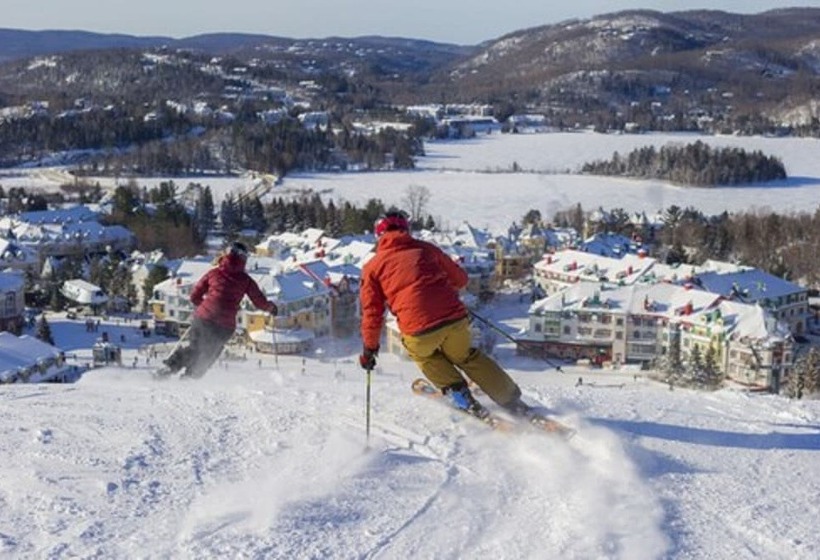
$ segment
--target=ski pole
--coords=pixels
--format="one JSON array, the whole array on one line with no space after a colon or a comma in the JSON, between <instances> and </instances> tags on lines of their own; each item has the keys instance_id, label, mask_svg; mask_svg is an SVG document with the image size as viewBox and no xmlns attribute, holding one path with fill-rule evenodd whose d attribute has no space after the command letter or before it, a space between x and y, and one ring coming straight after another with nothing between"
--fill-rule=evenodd
<instances>
[{"instance_id":1,"label":"ski pole","mask_svg":"<svg viewBox=\"0 0 820 560\"><path fill-rule=\"evenodd\" d=\"M367 368L366 373L366 448L369 449L370 445L370 414L371 404L370 406L371 398L371 376L372 368Z\"/></svg>"},{"instance_id":2,"label":"ski pole","mask_svg":"<svg viewBox=\"0 0 820 560\"><path fill-rule=\"evenodd\" d=\"M268 318L269 318L271 326L272 342L273 351L275 360L275 366L278 372L279 367L278 360L278 352L276 334L276 328L275 315L269 314Z\"/></svg>"},{"instance_id":3,"label":"ski pole","mask_svg":"<svg viewBox=\"0 0 820 560\"><path fill-rule=\"evenodd\" d=\"M470 315L495 331L499 333L517 346L523 348L523 344L517 340L498 326L471 309L468 309ZM538 353L538 357L554 368L560 373L563 373L562 368L546 357Z\"/></svg>"}]
</instances>

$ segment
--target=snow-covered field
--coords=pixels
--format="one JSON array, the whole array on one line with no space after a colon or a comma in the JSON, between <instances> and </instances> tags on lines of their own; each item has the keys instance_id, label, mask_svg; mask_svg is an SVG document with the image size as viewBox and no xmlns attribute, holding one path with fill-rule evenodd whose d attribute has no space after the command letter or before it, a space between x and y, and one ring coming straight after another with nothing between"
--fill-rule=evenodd
<instances>
[{"instance_id":1,"label":"snow-covered field","mask_svg":"<svg viewBox=\"0 0 820 560\"><path fill-rule=\"evenodd\" d=\"M404 206L409 186L425 186L432 194L427 209L441 227L455 226L466 220L474 226L488 229L495 233L503 232L514 221L519 221L531 209L538 209L547 220L557 212L580 203L585 210L618 208L652 215L673 205L684 207L692 206L708 214L746 210L771 210L779 212L815 211L820 205L820 140L805 138L777 138L691 135L681 134L611 135L580 132L525 135L494 134L470 140L427 143L425 157L419 158L416 170L399 172L299 174L287 177L269 196L285 196L308 192L319 192L325 199L344 200L360 205L372 198L379 198L389 205ZM712 189L682 187L656 181L643 181L574 175L582 164L589 161L610 158L615 151L624 154L645 145L686 144L699 139L714 146L733 146L782 158L789 180L761 185ZM52 168L0 173L0 184L5 187L52 188L73 179ZM230 178L198 177L190 179L172 179L182 188L192 181L211 186L217 202L229 192L249 190L255 182L252 177ZM154 186L165 179L139 179L139 185ZM112 178L93 179L104 186L113 186ZM515 163L525 172L510 173Z\"/></svg>"},{"instance_id":2,"label":"snow-covered field","mask_svg":"<svg viewBox=\"0 0 820 560\"><path fill-rule=\"evenodd\" d=\"M116 338L127 333L124 367L93 370L74 385L0 385L0 558L218 558L293 559L410 558L579 559L814 559L820 555L820 538L816 530L820 496L820 403L728 389L709 394L658 385L637 372L605 373L567 366L561 374L544 363L516 356L511 347L498 347L497 356L524 389L526 400L544 407L580 431L568 444L540 433L501 434L408 391L416 367L396 356L383 356L372 378L370 439L366 439L366 377L355 362L356 341L325 343L317 354L306 358L249 355L247 361L217 366L201 381L152 381L142 353L132 367L137 341L129 325L102 325ZM78 349L86 345L83 323L50 318L58 345ZM497 317L518 315L516 297L496 309Z\"/></svg>"}]
</instances>

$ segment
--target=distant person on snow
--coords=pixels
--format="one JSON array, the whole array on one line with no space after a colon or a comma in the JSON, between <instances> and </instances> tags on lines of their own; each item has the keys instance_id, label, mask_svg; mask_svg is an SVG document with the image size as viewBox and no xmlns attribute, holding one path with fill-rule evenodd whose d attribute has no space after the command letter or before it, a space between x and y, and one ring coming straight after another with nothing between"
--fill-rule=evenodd
<instances>
[{"instance_id":1,"label":"distant person on snow","mask_svg":"<svg viewBox=\"0 0 820 560\"><path fill-rule=\"evenodd\" d=\"M433 385L450 398L455 406L483 418L490 413L474 398L462 373L475 383L494 401L515 414L527 406L520 401L521 391L507 373L478 348L472 347L468 308L460 300L458 292L468 284L468 276L462 268L435 245L412 238L407 215L400 211L390 211L376 221L374 228L377 241L375 256L363 266L360 293L363 351L359 358L360 365L367 371L375 367L386 308L396 316L403 344L411 358Z\"/></svg>"},{"instance_id":2,"label":"distant person on snow","mask_svg":"<svg viewBox=\"0 0 820 560\"><path fill-rule=\"evenodd\" d=\"M219 259L216 267L208 271L195 285L190 295L190 300L195 307L194 316L187 338L187 344L180 344L164 361L164 366L155 374L159 377L169 376L185 368L181 377L196 378L202 377L219 356L224 346L234 333L236 326L236 316L242 299L247 295L255 307L276 316L278 310L274 303L267 300L257 284L245 271L248 251L244 244L235 241Z\"/></svg>"}]
</instances>

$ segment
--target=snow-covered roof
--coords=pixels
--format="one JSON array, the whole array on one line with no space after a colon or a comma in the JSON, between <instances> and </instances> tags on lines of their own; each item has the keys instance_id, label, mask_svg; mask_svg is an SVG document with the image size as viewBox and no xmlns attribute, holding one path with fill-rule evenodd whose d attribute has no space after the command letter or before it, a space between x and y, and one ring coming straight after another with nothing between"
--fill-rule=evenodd
<instances>
[{"instance_id":1,"label":"snow-covered roof","mask_svg":"<svg viewBox=\"0 0 820 560\"><path fill-rule=\"evenodd\" d=\"M418 238L435 244L441 247L452 246L459 246L476 249L485 249L493 238L490 232L473 227L468 222L464 221L451 231L433 231L423 230L415 234Z\"/></svg>"},{"instance_id":2,"label":"snow-covered roof","mask_svg":"<svg viewBox=\"0 0 820 560\"><path fill-rule=\"evenodd\" d=\"M187 285L196 283L209 269L213 267L213 260L206 257L197 257L199 258L180 260L171 277L155 285L154 290L163 293L174 290L180 285Z\"/></svg>"},{"instance_id":3,"label":"snow-covered roof","mask_svg":"<svg viewBox=\"0 0 820 560\"><path fill-rule=\"evenodd\" d=\"M359 269L373 253L374 243L367 241L355 239L347 239L327 252L323 260L329 264L333 265L344 264L358 265Z\"/></svg>"},{"instance_id":4,"label":"snow-covered roof","mask_svg":"<svg viewBox=\"0 0 820 560\"><path fill-rule=\"evenodd\" d=\"M60 353L59 349L47 343L28 335L16 336L3 330L0 334L0 380L7 380L21 368L28 368L45 358L56 358Z\"/></svg>"},{"instance_id":5,"label":"snow-covered roof","mask_svg":"<svg viewBox=\"0 0 820 560\"><path fill-rule=\"evenodd\" d=\"M25 276L20 272L7 270L0 272L0 292L21 291L25 284Z\"/></svg>"},{"instance_id":6,"label":"snow-covered roof","mask_svg":"<svg viewBox=\"0 0 820 560\"><path fill-rule=\"evenodd\" d=\"M571 249L567 249L548 255L533 266L538 270L574 279L597 282L604 278L609 282L624 284L634 283L650 269L656 261L652 258L629 254L617 259Z\"/></svg>"},{"instance_id":7,"label":"snow-covered roof","mask_svg":"<svg viewBox=\"0 0 820 560\"><path fill-rule=\"evenodd\" d=\"M278 302L287 303L307 299L321 295L329 295L330 291L326 285L301 269L298 269L275 275L250 273L261 289L268 297L272 297Z\"/></svg>"},{"instance_id":8,"label":"snow-covered roof","mask_svg":"<svg viewBox=\"0 0 820 560\"><path fill-rule=\"evenodd\" d=\"M23 222L37 225L50 224L62 225L64 224L94 221L99 220L99 214L93 211L85 205L79 205L70 208L25 212L19 214L18 219Z\"/></svg>"},{"instance_id":9,"label":"snow-covered roof","mask_svg":"<svg viewBox=\"0 0 820 560\"><path fill-rule=\"evenodd\" d=\"M709 272L703 273L696 276L696 281L703 289L729 297L734 297L744 302L755 302L767 299L771 299L806 292L806 288L758 269L750 269L731 273Z\"/></svg>"},{"instance_id":10,"label":"snow-covered roof","mask_svg":"<svg viewBox=\"0 0 820 560\"><path fill-rule=\"evenodd\" d=\"M723 300L718 306L722 318L729 331L731 337L736 340L765 341L773 338L780 339L788 338L790 331L786 324L776 321L772 315L760 306Z\"/></svg>"},{"instance_id":11,"label":"snow-covered roof","mask_svg":"<svg viewBox=\"0 0 820 560\"><path fill-rule=\"evenodd\" d=\"M671 319L682 315L683 311L691 304L691 313L696 313L713 307L721 299L719 295L665 283L642 285L635 285L612 288L589 282L575 284L560 292L533 303L529 310L529 314L537 314L549 311L576 310L601 308L630 315L642 315L663 316Z\"/></svg>"},{"instance_id":12,"label":"snow-covered roof","mask_svg":"<svg viewBox=\"0 0 820 560\"><path fill-rule=\"evenodd\" d=\"M588 238L581 243L581 249L586 252L598 255L615 258L621 258L626 255L635 253L641 248L641 244L634 241L629 238L622 235L611 233L598 233Z\"/></svg>"},{"instance_id":13,"label":"snow-covered roof","mask_svg":"<svg viewBox=\"0 0 820 560\"><path fill-rule=\"evenodd\" d=\"M108 298L103 292L101 288L93 284L82 279L72 279L64 282L61 288L61 293L67 298L77 303L91 305L99 305L107 302Z\"/></svg>"},{"instance_id":14,"label":"snow-covered roof","mask_svg":"<svg viewBox=\"0 0 820 560\"><path fill-rule=\"evenodd\" d=\"M701 267L697 265L678 263L672 265L659 262L655 262L651 268L642 276L641 281L652 282L660 282L683 283L691 280L694 276L702 271Z\"/></svg>"}]
</instances>

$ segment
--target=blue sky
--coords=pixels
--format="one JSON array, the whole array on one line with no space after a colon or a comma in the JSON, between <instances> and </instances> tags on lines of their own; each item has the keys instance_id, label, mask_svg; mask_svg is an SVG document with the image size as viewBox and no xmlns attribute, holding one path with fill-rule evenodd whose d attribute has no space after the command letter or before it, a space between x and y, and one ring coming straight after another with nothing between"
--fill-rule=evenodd
<instances>
[{"instance_id":1,"label":"blue sky","mask_svg":"<svg viewBox=\"0 0 820 560\"><path fill-rule=\"evenodd\" d=\"M75 29L99 32L182 37L211 32L243 32L299 38L347 37L374 35L414 38L461 44L476 44L517 30L574 18L582 18L626 9L645 8L667 12L697 9L714 9L740 13L754 13L787 6L820 7L820 0L791 2L780 0L642 0L575 0L571 2L550 2L543 0L518 0L507 2L492 0L421 0L393 2L388 0L233 0L226 2L191 0L39 0L4 0L0 26L8 28L33 29Z\"/></svg>"}]
</instances>

